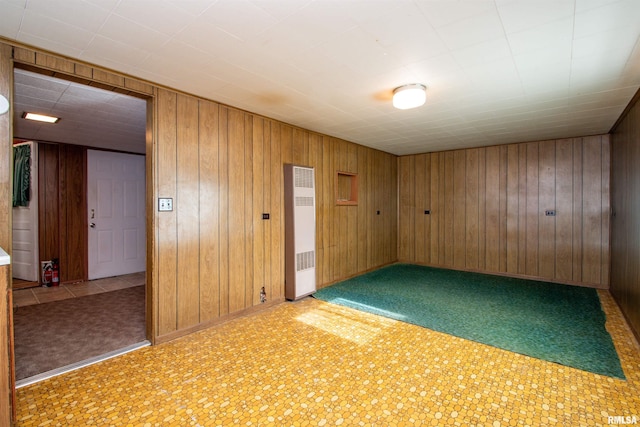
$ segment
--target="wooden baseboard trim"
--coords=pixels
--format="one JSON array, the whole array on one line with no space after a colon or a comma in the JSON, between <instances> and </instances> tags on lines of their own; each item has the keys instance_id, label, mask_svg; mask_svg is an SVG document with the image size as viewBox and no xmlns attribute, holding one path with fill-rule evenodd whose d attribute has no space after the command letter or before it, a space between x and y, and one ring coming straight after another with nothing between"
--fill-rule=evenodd
<instances>
[{"instance_id":1,"label":"wooden baseboard trim","mask_svg":"<svg viewBox=\"0 0 640 427\"><path fill-rule=\"evenodd\" d=\"M162 335L156 337L153 342L153 345L156 345L168 342L184 336L222 324L234 319L247 316L264 311L282 303L285 302L284 296L265 303L219 317L181 330L172 332Z\"/></svg>"}]
</instances>

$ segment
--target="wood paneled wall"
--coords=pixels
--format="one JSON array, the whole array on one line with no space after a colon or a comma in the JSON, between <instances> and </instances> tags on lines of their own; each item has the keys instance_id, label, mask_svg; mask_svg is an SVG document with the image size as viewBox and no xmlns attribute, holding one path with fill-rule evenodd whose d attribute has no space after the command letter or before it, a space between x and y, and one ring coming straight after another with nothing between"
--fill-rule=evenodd
<instances>
[{"instance_id":1,"label":"wood paneled wall","mask_svg":"<svg viewBox=\"0 0 640 427\"><path fill-rule=\"evenodd\" d=\"M636 336L640 339L640 153L640 96L636 96L631 108L613 131L612 136L612 206L614 214L612 219L611 286L610 290L626 317Z\"/></svg>"},{"instance_id":2,"label":"wood paneled wall","mask_svg":"<svg viewBox=\"0 0 640 427\"><path fill-rule=\"evenodd\" d=\"M423 263L429 265L529 277L606 288L609 283L609 194L610 148L608 136L599 136L505 145L399 157L399 234L398 257L402 261ZM545 216L545 210L556 210L556 216Z\"/></svg>"},{"instance_id":3,"label":"wood paneled wall","mask_svg":"<svg viewBox=\"0 0 640 427\"><path fill-rule=\"evenodd\" d=\"M395 156L319 134L101 69L26 47L0 45L5 47L18 66L133 95L149 97L147 148L147 209L154 214L148 218L147 295L147 336L155 342L171 339L207 325L222 317L250 310L260 304L259 292L264 285L268 302L284 300L283 164L291 163L315 167L317 194L317 284L321 286L397 260L397 161ZM340 170L357 174L359 183L358 206L335 206L335 173ZM174 201L174 212L157 212L157 197L171 197ZM1 150L0 160L8 162L9 150ZM262 220L262 213L270 213L270 220ZM6 233L10 237L9 221Z\"/></svg>"},{"instance_id":4,"label":"wood paneled wall","mask_svg":"<svg viewBox=\"0 0 640 427\"><path fill-rule=\"evenodd\" d=\"M158 88L155 105L157 121L157 159L155 171L158 197L173 197L174 212L157 212L158 287L157 335L161 340L210 322L220 317L245 310L260 304L260 290L264 286L268 302L284 299L284 231L283 164L290 163L314 167L316 172L317 218L317 282L320 286L396 260L396 204L396 160L395 156L301 129L212 102ZM338 170L357 173L359 181L359 204L355 206L336 206L335 179ZM271 219L263 220L262 213L269 213Z\"/></svg>"},{"instance_id":5,"label":"wood paneled wall","mask_svg":"<svg viewBox=\"0 0 640 427\"><path fill-rule=\"evenodd\" d=\"M39 182L38 206L39 216L39 252L41 260L59 259L61 283L87 279L87 228L86 205L86 148L67 144L41 144L39 146L38 178Z\"/></svg>"}]
</instances>

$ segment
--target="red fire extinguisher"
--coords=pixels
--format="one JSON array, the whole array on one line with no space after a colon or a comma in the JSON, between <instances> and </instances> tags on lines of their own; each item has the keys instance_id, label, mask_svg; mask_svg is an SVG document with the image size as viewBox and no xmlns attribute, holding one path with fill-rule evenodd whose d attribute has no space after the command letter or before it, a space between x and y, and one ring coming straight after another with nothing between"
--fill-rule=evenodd
<instances>
[{"instance_id":1,"label":"red fire extinguisher","mask_svg":"<svg viewBox=\"0 0 640 427\"><path fill-rule=\"evenodd\" d=\"M43 270L43 286L47 287L51 286L53 273L52 274L52 269L51 264L47 262L48 263L44 263Z\"/></svg>"},{"instance_id":2,"label":"red fire extinguisher","mask_svg":"<svg viewBox=\"0 0 640 427\"><path fill-rule=\"evenodd\" d=\"M58 259L53 259L52 262L52 277L51 281L53 286L58 286L59 284L59 268Z\"/></svg>"}]
</instances>

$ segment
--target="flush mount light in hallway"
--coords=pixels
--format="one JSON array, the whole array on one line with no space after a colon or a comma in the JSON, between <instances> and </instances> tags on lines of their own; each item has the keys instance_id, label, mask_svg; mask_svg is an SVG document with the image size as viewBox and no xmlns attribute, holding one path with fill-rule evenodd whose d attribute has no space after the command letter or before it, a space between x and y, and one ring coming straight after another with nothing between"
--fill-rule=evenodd
<instances>
[{"instance_id":1,"label":"flush mount light in hallway","mask_svg":"<svg viewBox=\"0 0 640 427\"><path fill-rule=\"evenodd\" d=\"M393 91L393 107L400 109L409 109L421 106L426 102L426 86L417 83L400 86Z\"/></svg>"},{"instance_id":2,"label":"flush mount light in hallway","mask_svg":"<svg viewBox=\"0 0 640 427\"><path fill-rule=\"evenodd\" d=\"M57 123L60 119L61 118L51 116L33 113L28 112L24 112L22 116L23 119L31 120L48 123Z\"/></svg>"}]
</instances>

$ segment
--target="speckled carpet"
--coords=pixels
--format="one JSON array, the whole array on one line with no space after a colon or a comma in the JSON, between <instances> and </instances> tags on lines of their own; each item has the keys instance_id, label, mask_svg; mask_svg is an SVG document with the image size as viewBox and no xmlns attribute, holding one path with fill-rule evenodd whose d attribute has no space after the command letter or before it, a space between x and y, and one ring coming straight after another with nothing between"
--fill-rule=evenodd
<instances>
[{"instance_id":1,"label":"speckled carpet","mask_svg":"<svg viewBox=\"0 0 640 427\"><path fill-rule=\"evenodd\" d=\"M130 288L77 298L22 307L14 308L14 322L16 373L16 379L19 380L126 347L145 340L145 286L136 286Z\"/></svg>"},{"instance_id":2,"label":"speckled carpet","mask_svg":"<svg viewBox=\"0 0 640 427\"><path fill-rule=\"evenodd\" d=\"M319 299L425 327L430 329L541 359L591 372L618 378L625 378L611 337L605 328L605 318L596 289L482 274L442 269L406 264L395 264L336 284L317 291L314 296Z\"/></svg>"}]
</instances>

